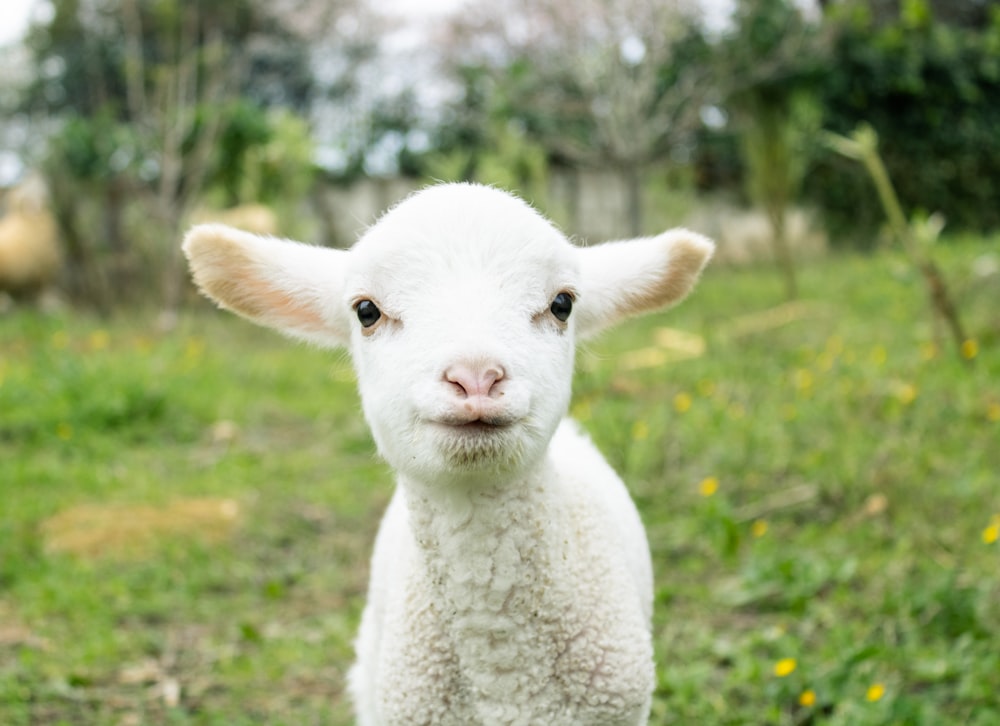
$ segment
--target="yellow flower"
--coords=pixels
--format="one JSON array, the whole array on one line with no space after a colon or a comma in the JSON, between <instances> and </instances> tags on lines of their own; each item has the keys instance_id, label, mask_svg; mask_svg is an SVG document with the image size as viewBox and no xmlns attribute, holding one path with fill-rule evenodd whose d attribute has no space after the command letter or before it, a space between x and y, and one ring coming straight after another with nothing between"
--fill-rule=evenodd
<instances>
[{"instance_id":1,"label":"yellow flower","mask_svg":"<svg viewBox=\"0 0 1000 726\"><path fill-rule=\"evenodd\" d=\"M900 383L896 388L895 393L897 400L904 405L908 405L914 401L917 397L918 393L917 387L910 383Z\"/></svg>"},{"instance_id":2,"label":"yellow flower","mask_svg":"<svg viewBox=\"0 0 1000 726\"><path fill-rule=\"evenodd\" d=\"M774 674L778 677L786 677L795 671L797 666L797 661L793 658L784 658L776 662L774 669Z\"/></svg>"},{"instance_id":3,"label":"yellow flower","mask_svg":"<svg viewBox=\"0 0 1000 726\"><path fill-rule=\"evenodd\" d=\"M632 428L631 433L632 439L638 441L645 440L649 435L649 426L645 421L640 420L635 422Z\"/></svg>"},{"instance_id":4,"label":"yellow flower","mask_svg":"<svg viewBox=\"0 0 1000 726\"><path fill-rule=\"evenodd\" d=\"M963 357L970 360L975 358L978 354L979 348L978 342L974 339L966 339L961 346L961 353Z\"/></svg>"},{"instance_id":5,"label":"yellow flower","mask_svg":"<svg viewBox=\"0 0 1000 726\"><path fill-rule=\"evenodd\" d=\"M110 336L107 330L99 329L91 333L88 338L88 345L91 351L98 351L106 349L110 341Z\"/></svg>"},{"instance_id":6,"label":"yellow flower","mask_svg":"<svg viewBox=\"0 0 1000 726\"><path fill-rule=\"evenodd\" d=\"M573 405L572 410L572 416L579 421L589 421L592 417L592 411L589 403L582 401Z\"/></svg>"},{"instance_id":7,"label":"yellow flower","mask_svg":"<svg viewBox=\"0 0 1000 726\"><path fill-rule=\"evenodd\" d=\"M880 366L884 365L886 362L888 357L888 353L885 347L881 345L877 345L871 352L871 360L875 365Z\"/></svg>"},{"instance_id":8,"label":"yellow flower","mask_svg":"<svg viewBox=\"0 0 1000 726\"><path fill-rule=\"evenodd\" d=\"M987 417L989 421L994 422L1000 422L1000 403L993 402L988 405L987 410Z\"/></svg>"},{"instance_id":9,"label":"yellow flower","mask_svg":"<svg viewBox=\"0 0 1000 726\"><path fill-rule=\"evenodd\" d=\"M809 370L803 369L797 369L794 373L793 377L795 386L799 391L808 391L814 386L814 376Z\"/></svg>"},{"instance_id":10,"label":"yellow flower","mask_svg":"<svg viewBox=\"0 0 1000 726\"><path fill-rule=\"evenodd\" d=\"M885 694L885 686L880 683L870 685L866 692L866 700L870 702L876 702L882 699Z\"/></svg>"},{"instance_id":11,"label":"yellow flower","mask_svg":"<svg viewBox=\"0 0 1000 726\"><path fill-rule=\"evenodd\" d=\"M831 353L825 352L819 355L817 359L817 366L820 371L825 372L829 372L834 367L836 360L835 356Z\"/></svg>"},{"instance_id":12,"label":"yellow flower","mask_svg":"<svg viewBox=\"0 0 1000 726\"><path fill-rule=\"evenodd\" d=\"M691 396L685 392L681 392L674 395L673 403L675 410L679 413L685 413L691 408L693 401Z\"/></svg>"},{"instance_id":13,"label":"yellow flower","mask_svg":"<svg viewBox=\"0 0 1000 726\"><path fill-rule=\"evenodd\" d=\"M816 693L811 689L807 689L800 694L799 699L799 704L804 707L812 707L816 702Z\"/></svg>"},{"instance_id":14,"label":"yellow flower","mask_svg":"<svg viewBox=\"0 0 1000 726\"><path fill-rule=\"evenodd\" d=\"M60 422L56 428L56 433L59 438L65 441L72 438L73 432L72 426L65 422Z\"/></svg>"},{"instance_id":15,"label":"yellow flower","mask_svg":"<svg viewBox=\"0 0 1000 726\"><path fill-rule=\"evenodd\" d=\"M751 525L751 533L753 537L758 538L762 537L767 533L769 526L767 521L762 519L756 519Z\"/></svg>"},{"instance_id":16,"label":"yellow flower","mask_svg":"<svg viewBox=\"0 0 1000 726\"><path fill-rule=\"evenodd\" d=\"M993 522L982 531L981 537L984 544L992 544L997 542L1000 537L1000 524Z\"/></svg>"},{"instance_id":17,"label":"yellow flower","mask_svg":"<svg viewBox=\"0 0 1000 726\"><path fill-rule=\"evenodd\" d=\"M52 346L57 349L63 349L67 347L69 343L69 335L64 331L60 330L53 333L51 340Z\"/></svg>"},{"instance_id":18,"label":"yellow flower","mask_svg":"<svg viewBox=\"0 0 1000 726\"><path fill-rule=\"evenodd\" d=\"M699 491L700 495L707 498L713 496L718 489L719 483L717 477L711 476L702 480L699 485Z\"/></svg>"},{"instance_id":19,"label":"yellow flower","mask_svg":"<svg viewBox=\"0 0 1000 726\"><path fill-rule=\"evenodd\" d=\"M715 392L716 386L711 380L703 379L698 382L697 387L699 394L706 398L712 396Z\"/></svg>"},{"instance_id":20,"label":"yellow flower","mask_svg":"<svg viewBox=\"0 0 1000 726\"><path fill-rule=\"evenodd\" d=\"M201 339L196 337L192 337L185 340L184 358L186 362L193 363L200 359L205 349L205 342Z\"/></svg>"}]
</instances>

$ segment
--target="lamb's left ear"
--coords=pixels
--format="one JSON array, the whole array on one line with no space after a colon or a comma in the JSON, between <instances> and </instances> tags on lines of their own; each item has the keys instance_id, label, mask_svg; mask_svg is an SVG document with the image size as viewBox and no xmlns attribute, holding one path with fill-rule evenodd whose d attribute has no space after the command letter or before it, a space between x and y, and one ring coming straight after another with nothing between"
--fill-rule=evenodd
<instances>
[{"instance_id":1,"label":"lamb's left ear","mask_svg":"<svg viewBox=\"0 0 1000 726\"><path fill-rule=\"evenodd\" d=\"M255 322L296 337L327 346L346 345L350 334L349 323L339 304L343 288L345 251L313 246L287 240L262 237L219 224L206 224L193 227L184 238L183 249L189 261L194 280L203 293L221 306Z\"/></svg>"},{"instance_id":2,"label":"lamb's left ear","mask_svg":"<svg viewBox=\"0 0 1000 726\"><path fill-rule=\"evenodd\" d=\"M692 288L714 251L714 243L705 237L683 229L675 229L653 237L606 243L579 249L581 274L580 297L573 311L577 314L577 332L582 337L590 336L626 318L673 305L683 299Z\"/></svg>"}]
</instances>

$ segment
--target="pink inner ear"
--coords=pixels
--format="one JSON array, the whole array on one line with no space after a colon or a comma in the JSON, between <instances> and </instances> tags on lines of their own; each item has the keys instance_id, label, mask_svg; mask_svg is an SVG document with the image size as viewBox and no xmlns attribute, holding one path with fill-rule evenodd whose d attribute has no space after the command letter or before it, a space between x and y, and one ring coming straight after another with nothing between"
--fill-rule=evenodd
<instances>
[{"instance_id":1,"label":"pink inner ear","mask_svg":"<svg viewBox=\"0 0 1000 726\"><path fill-rule=\"evenodd\" d=\"M191 247L192 265L197 283L207 295L224 307L257 322L280 328L288 328L308 333L321 333L326 327L314 299L307 291L300 290L295 297L275 282L274 275L263 262L255 257L254 251L221 236L193 241Z\"/></svg>"},{"instance_id":2,"label":"pink inner ear","mask_svg":"<svg viewBox=\"0 0 1000 726\"><path fill-rule=\"evenodd\" d=\"M321 332L325 327L312 300L293 297L267 279L261 277L260 271L245 268L237 271L227 279L218 281L214 289L220 290L219 298L233 311L255 320L281 327L287 327L306 332Z\"/></svg>"},{"instance_id":3,"label":"pink inner ear","mask_svg":"<svg viewBox=\"0 0 1000 726\"><path fill-rule=\"evenodd\" d=\"M645 312L661 308L680 301L690 292L710 254L703 246L685 239L679 239L669 249L666 269L656 285L642 292L639 311Z\"/></svg>"}]
</instances>

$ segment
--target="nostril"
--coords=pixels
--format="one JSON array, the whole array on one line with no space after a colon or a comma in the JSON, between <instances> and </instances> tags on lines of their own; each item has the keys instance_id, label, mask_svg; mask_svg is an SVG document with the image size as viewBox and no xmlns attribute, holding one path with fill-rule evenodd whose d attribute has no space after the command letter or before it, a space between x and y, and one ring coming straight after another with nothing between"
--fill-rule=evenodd
<instances>
[{"instance_id":1,"label":"nostril","mask_svg":"<svg viewBox=\"0 0 1000 726\"><path fill-rule=\"evenodd\" d=\"M445 380L452 385L454 391L459 397L466 398L472 396L491 397L500 395L497 384L504 378L505 372L501 366L492 364L482 365L455 364L447 369L444 376Z\"/></svg>"}]
</instances>

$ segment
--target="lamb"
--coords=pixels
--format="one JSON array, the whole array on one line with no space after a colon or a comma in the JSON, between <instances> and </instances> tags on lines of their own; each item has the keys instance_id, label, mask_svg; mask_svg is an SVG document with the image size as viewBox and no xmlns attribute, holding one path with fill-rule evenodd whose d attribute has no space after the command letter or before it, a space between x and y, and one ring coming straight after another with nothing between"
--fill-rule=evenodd
<instances>
[{"instance_id":1,"label":"lamb","mask_svg":"<svg viewBox=\"0 0 1000 726\"><path fill-rule=\"evenodd\" d=\"M219 225L197 226L183 241L196 284L222 307L300 339L348 349L356 370L363 411L380 453L396 471L397 486L376 536L367 604L362 617L349 684L359 724L456 724L635 725L647 721L655 678L651 636L652 568L644 528L623 483L574 423L567 419L575 343L627 317L675 304L689 292L713 251L712 241L680 229L652 237L579 248L525 202L493 187L444 183L414 193L379 219L349 251L258 237Z\"/></svg>"}]
</instances>

